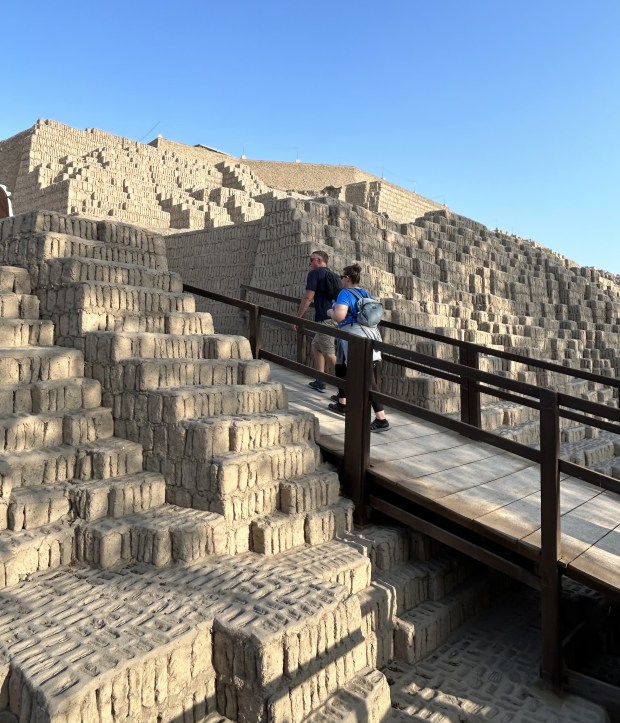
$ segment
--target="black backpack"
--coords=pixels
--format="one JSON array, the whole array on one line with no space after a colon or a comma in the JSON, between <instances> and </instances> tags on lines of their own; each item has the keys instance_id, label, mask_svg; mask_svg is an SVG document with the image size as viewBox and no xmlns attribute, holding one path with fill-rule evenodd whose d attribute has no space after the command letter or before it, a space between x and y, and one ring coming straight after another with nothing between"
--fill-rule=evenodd
<instances>
[{"instance_id":1,"label":"black backpack","mask_svg":"<svg viewBox=\"0 0 620 723\"><path fill-rule=\"evenodd\" d=\"M325 290L325 294L330 301L335 301L343 287L339 274L328 268L324 278Z\"/></svg>"}]
</instances>

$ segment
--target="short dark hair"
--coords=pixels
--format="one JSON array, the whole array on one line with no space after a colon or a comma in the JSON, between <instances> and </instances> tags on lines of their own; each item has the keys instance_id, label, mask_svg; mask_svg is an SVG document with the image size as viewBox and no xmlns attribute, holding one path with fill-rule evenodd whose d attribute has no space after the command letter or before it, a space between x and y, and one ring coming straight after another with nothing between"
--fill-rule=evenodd
<instances>
[{"instance_id":1,"label":"short dark hair","mask_svg":"<svg viewBox=\"0 0 620 723\"><path fill-rule=\"evenodd\" d=\"M320 250L316 250L311 252L311 256L317 256L322 259L327 265L329 257L328 254L324 251Z\"/></svg>"}]
</instances>

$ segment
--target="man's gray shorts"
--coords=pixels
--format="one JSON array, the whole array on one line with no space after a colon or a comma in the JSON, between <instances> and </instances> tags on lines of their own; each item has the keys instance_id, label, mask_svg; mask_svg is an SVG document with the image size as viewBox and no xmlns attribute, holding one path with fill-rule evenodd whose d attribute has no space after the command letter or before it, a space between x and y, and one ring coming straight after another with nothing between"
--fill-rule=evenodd
<instances>
[{"instance_id":1,"label":"man's gray shorts","mask_svg":"<svg viewBox=\"0 0 620 723\"><path fill-rule=\"evenodd\" d=\"M312 341L312 346L320 351L323 355L330 356L336 354L336 345L337 339L335 337L320 333L316 333ZM333 328L337 328L338 324L334 321L328 318L320 323Z\"/></svg>"}]
</instances>

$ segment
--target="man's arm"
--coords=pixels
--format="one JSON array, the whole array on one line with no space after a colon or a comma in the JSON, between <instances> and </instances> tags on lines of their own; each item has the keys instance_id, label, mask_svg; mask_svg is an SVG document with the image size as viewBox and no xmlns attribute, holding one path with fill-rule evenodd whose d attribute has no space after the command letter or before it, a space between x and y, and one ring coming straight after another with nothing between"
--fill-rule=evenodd
<instances>
[{"instance_id":1,"label":"man's arm","mask_svg":"<svg viewBox=\"0 0 620 723\"><path fill-rule=\"evenodd\" d=\"M307 289L306 290L300 302L298 310L296 315L299 318L303 317L313 300L315 295L315 291ZM293 331L297 332L297 326L293 324Z\"/></svg>"},{"instance_id":2,"label":"man's arm","mask_svg":"<svg viewBox=\"0 0 620 723\"><path fill-rule=\"evenodd\" d=\"M315 295L315 291L307 289L304 294L300 302L298 310L296 316L299 318L303 317L313 300Z\"/></svg>"}]
</instances>

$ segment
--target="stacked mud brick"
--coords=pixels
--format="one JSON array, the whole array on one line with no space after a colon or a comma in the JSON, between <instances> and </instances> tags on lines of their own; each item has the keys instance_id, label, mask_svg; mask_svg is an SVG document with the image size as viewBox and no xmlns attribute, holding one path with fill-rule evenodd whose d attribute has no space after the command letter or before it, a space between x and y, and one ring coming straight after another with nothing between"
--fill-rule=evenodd
<instances>
[{"instance_id":1,"label":"stacked mud brick","mask_svg":"<svg viewBox=\"0 0 620 723\"><path fill-rule=\"evenodd\" d=\"M374 179L374 180L348 185L344 190L343 199L350 203L355 204L381 215L387 215L390 219L401 222L407 222L415 218L422 216L427 212L441 210L441 205L415 193L399 187L383 180Z\"/></svg>"},{"instance_id":2,"label":"stacked mud brick","mask_svg":"<svg viewBox=\"0 0 620 723\"><path fill-rule=\"evenodd\" d=\"M316 164L266 162L242 160L203 146L189 146L159 137L147 145L95 129L79 130L48 120L40 120L30 129L0 143L0 179L12 191L16 212L41 209L94 217L105 217L158 229L201 229L248 222L263 217L265 202L277 198L316 195L328 186L339 188L341 197L402 221L408 221L440 205L411 192L388 183L353 167Z\"/></svg>"},{"instance_id":3,"label":"stacked mud brick","mask_svg":"<svg viewBox=\"0 0 620 723\"><path fill-rule=\"evenodd\" d=\"M247 339L213 333L210 316L192 311L191 297L180 293L180 278L167 272L162 238L136 228L39 212L0 222L2 260L24 266L0 266L4 449L0 460L4 530L0 535L3 592L0 596L0 714L8 720L63 722L105 720L275 721L334 720L344 711L369 721L384 721L390 710L389 686L377 667L397 654L406 659L429 652L406 617L437 603L429 635L438 643L456 624L476 612L489 598L476 580L453 595L468 569L452 558L429 559L430 542L402 531L367 530L362 537L351 532L351 503L340 498L336 473L319 465L313 416L287 411L283 388L269 382L268 366L250 358Z\"/></svg>"},{"instance_id":4,"label":"stacked mud brick","mask_svg":"<svg viewBox=\"0 0 620 723\"><path fill-rule=\"evenodd\" d=\"M1 221L2 262L24 266L2 266L3 409L2 506L6 529L0 534L4 596L0 596L2 675L0 706L20 720L65 721L173 719L180 714L197 721L216 711L236 721L300 721L346 684L374 701L378 721L390 705L384 676L369 669L357 595L370 581L370 561L337 538L351 531L352 503L339 497L338 475L321 465L314 439L316 423L312 415L287 411L284 388L270 382L268 366L252 359L246 338L214 334L210 315L193 311L193 298L180 292L180 277L166 271L163 238L136 228L39 212ZM52 346L53 333L64 346Z\"/></svg>"},{"instance_id":5,"label":"stacked mud brick","mask_svg":"<svg viewBox=\"0 0 620 723\"><path fill-rule=\"evenodd\" d=\"M191 283L235 296L240 282L300 298L304 290L309 252L319 248L327 251L334 269L359 260L363 268L362 284L385 301L388 320L459 339L616 378L619 369L620 287L613 275L580 266L536 244L486 227L445 210L429 213L410 224L399 224L365 208L327 197L310 200L288 198L267 203L264 217L253 225L167 236L170 264ZM386 365L382 374L382 388L389 393L443 413L458 414L460 400L458 387L444 380ZM517 380L561 389L577 396L615 406L618 399L610 387L487 357L482 359L482 368ZM620 451L616 438L589 427L563 421L564 456L619 476L620 472L615 458ZM483 424L526 444L537 444L538 426L535 413L526 407L484 399ZM238 277L232 264L226 274L225 249L215 256L211 253L217 238L236 234L239 240L245 231L255 264L242 266ZM387 329L383 339L429 355L457 361L457 348ZM274 327L265 334L265 346L285 355L294 353L295 341L292 330ZM296 304L271 301L256 294L253 301L294 314ZM241 329L228 312L227 330ZM222 311L213 309L217 322Z\"/></svg>"},{"instance_id":6,"label":"stacked mud brick","mask_svg":"<svg viewBox=\"0 0 620 723\"><path fill-rule=\"evenodd\" d=\"M385 241L371 245L367 243L367 227L375 220L382 226L390 222L362 208L353 207L330 198L311 200L289 198L266 201L264 217L252 224L166 236L170 266L182 274L186 283L235 297L239 296L241 283L299 298L303 292L309 267L308 259L313 250L322 249L329 253L329 267L339 270L356 259L362 259L365 284L374 294L392 296L395 292L393 275L382 269L389 255ZM278 353L289 355L294 348L295 336L290 328L267 326L264 335L265 346ZM238 313L219 305L210 307L218 324L230 331L241 331L244 327ZM253 301L287 313L296 313L296 303L277 301L257 294L247 297Z\"/></svg>"},{"instance_id":7,"label":"stacked mud brick","mask_svg":"<svg viewBox=\"0 0 620 723\"><path fill-rule=\"evenodd\" d=\"M443 209L442 205L413 192L395 185L355 167L335 165L245 160L244 165L254 170L272 188L295 191L304 195L320 196L328 187L335 197L352 204L358 205L378 214L386 214L393 220L400 222L408 222L428 212Z\"/></svg>"},{"instance_id":8,"label":"stacked mud brick","mask_svg":"<svg viewBox=\"0 0 620 723\"><path fill-rule=\"evenodd\" d=\"M238 225L211 229L208 233L201 231L188 232L187 236L174 236L167 242L168 254L176 260L175 267L186 269L183 280L187 284L238 299L241 294L240 288L242 284L251 284L261 224L261 220ZM244 331L246 326L240 310L233 306L219 303L196 297L196 308L202 311L210 311L217 320L217 329L225 333L239 333Z\"/></svg>"},{"instance_id":9,"label":"stacked mud brick","mask_svg":"<svg viewBox=\"0 0 620 723\"><path fill-rule=\"evenodd\" d=\"M351 530L351 504L340 497L336 474L319 463L313 417L288 411L284 389L270 381L268 366L252 358L237 312L209 306L217 325L183 292L180 280L237 297L240 282L301 297L311 250L325 248L335 269L360 260L366 287L383 298L392 321L617 376L618 286L614 277L577 265L543 248L439 209L405 224L370 209L401 197L370 186L378 180L352 175L337 197L355 194L355 205L332 198L303 198L263 183L259 170L211 150L158 140L150 147L98 131L79 131L45 121L0 145L0 170L14 194L17 212L46 206L75 214L34 211L0 222L0 276L4 382L1 388L5 445L0 465L1 558L0 715L10 721L176 720L219 721L385 720L389 711L389 690L378 668L393 657L416 661L489 600L489 580L465 577L470 571L425 540L399 531ZM431 408L454 413L458 394L448 383L386 367L383 377L384 390ZM614 473L615 440L575 425L562 430L569 455ZM529 444L537 442L527 410L515 405L488 403L484 423ZM487 369L539 384L560 385L561 379L512 363L488 363ZM389 331L385 340L444 358L455 358L449 347ZM266 335L266 345L282 354L294 348L292 330L277 327ZM616 405L606 387L571 381L571 393ZM173 274L168 271L163 239L149 227L206 229L167 237ZM145 228L91 220L90 216L139 221Z\"/></svg>"},{"instance_id":10,"label":"stacked mud brick","mask_svg":"<svg viewBox=\"0 0 620 723\"><path fill-rule=\"evenodd\" d=\"M267 187L247 168L222 154L211 153L178 144L166 144L156 141L150 146L94 129L82 131L51 121L39 121L31 130L0 143L0 175L10 186L16 199L15 212L44 208L62 213L72 213L95 217L110 217L152 228L208 228L248 221L262 216L264 206L253 196L270 197L283 194Z\"/></svg>"},{"instance_id":11,"label":"stacked mud brick","mask_svg":"<svg viewBox=\"0 0 620 723\"><path fill-rule=\"evenodd\" d=\"M342 188L354 183L373 180L373 175L353 166L320 164L316 163L286 162L247 159L242 161L272 188L310 192L315 196L328 186Z\"/></svg>"},{"instance_id":12,"label":"stacked mud brick","mask_svg":"<svg viewBox=\"0 0 620 723\"><path fill-rule=\"evenodd\" d=\"M55 210L118 218L160 227L199 227L208 230L168 238L172 265L190 283L238 297L241 282L299 297L303 291L309 252L319 247L329 251L335 269L358 259L363 263L365 286L385 298L393 320L479 343L615 376L617 372L618 288L615 278L595 270L580 267L551 251L438 208L406 224L425 210L424 199L352 167L315 164L239 161L209 148L188 146L159 138L148 146L96 130L81 131L50 121L39 121L35 127L0 143L0 175L13 191L15 211L44 206ZM445 413L457 413L459 396L453 386L444 381L387 368L384 374L384 390ZM508 433L526 442L535 433L526 409L493 405L484 412L487 427L511 426ZM614 440L604 439L590 455L592 429L565 429L565 442L572 446L570 454L595 464L607 456ZM485 368L535 383L559 384L561 379L519 365L487 361ZM454 349L390 332L385 338L429 354L454 359ZM233 333L244 329L237 310L200 302L200 308L212 310L221 331ZM329 199L279 198L294 189L309 193L327 185L341 189L335 195L355 204ZM295 348L290 330L273 327L265 339L276 352ZM615 403L607 389L576 381L570 385L574 392L602 402ZM295 311L284 302L274 305L280 310Z\"/></svg>"}]
</instances>

